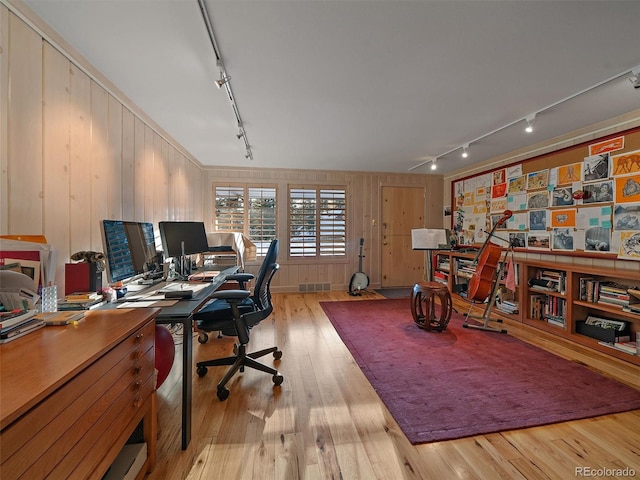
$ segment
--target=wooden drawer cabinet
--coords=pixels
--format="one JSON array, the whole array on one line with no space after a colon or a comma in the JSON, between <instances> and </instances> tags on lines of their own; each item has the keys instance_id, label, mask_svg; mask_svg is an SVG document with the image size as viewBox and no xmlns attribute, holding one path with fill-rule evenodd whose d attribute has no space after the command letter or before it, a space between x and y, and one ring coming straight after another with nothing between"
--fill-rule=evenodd
<instances>
[{"instance_id":1,"label":"wooden drawer cabinet","mask_svg":"<svg viewBox=\"0 0 640 480\"><path fill-rule=\"evenodd\" d=\"M101 478L137 426L143 421L144 439L147 443L148 458L140 476L152 468L155 458L156 422L154 380L154 338L156 309L91 311L79 326L47 327L1 347L2 362L1 393L0 471L9 478L43 478L50 475L54 478ZM20 400L13 399L10 392L15 392Z\"/></svg>"}]
</instances>

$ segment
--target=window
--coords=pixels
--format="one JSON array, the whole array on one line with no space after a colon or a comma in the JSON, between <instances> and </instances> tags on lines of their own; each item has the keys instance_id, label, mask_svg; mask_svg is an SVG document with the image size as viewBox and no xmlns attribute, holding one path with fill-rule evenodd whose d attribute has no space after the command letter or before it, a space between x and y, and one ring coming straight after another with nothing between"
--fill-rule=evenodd
<instances>
[{"instance_id":1,"label":"window","mask_svg":"<svg viewBox=\"0 0 640 480\"><path fill-rule=\"evenodd\" d=\"M256 245L257 255L261 257L265 255L270 243L276 236L276 189L272 187L228 186L215 186L215 219L214 223L217 230L228 231L243 233Z\"/></svg>"},{"instance_id":2,"label":"window","mask_svg":"<svg viewBox=\"0 0 640 480\"><path fill-rule=\"evenodd\" d=\"M316 187L290 187L289 192L289 254L293 257L317 257L346 256L346 193L344 189Z\"/></svg>"}]
</instances>

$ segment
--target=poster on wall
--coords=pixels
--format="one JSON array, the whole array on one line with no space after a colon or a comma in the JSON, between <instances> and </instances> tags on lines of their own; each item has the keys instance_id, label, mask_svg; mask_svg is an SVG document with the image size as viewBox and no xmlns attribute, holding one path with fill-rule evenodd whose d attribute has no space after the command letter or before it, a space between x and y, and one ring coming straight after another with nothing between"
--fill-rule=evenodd
<instances>
[{"instance_id":1,"label":"poster on wall","mask_svg":"<svg viewBox=\"0 0 640 480\"><path fill-rule=\"evenodd\" d=\"M545 188L549 185L549 170L545 169L527 174L527 190L533 190Z\"/></svg>"},{"instance_id":2,"label":"poster on wall","mask_svg":"<svg viewBox=\"0 0 640 480\"><path fill-rule=\"evenodd\" d=\"M574 251L574 230L571 228L552 228L552 242L553 250L559 250Z\"/></svg>"},{"instance_id":3,"label":"poster on wall","mask_svg":"<svg viewBox=\"0 0 640 480\"><path fill-rule=\"evenodd\" d=\"M616 193L616 203L633 203L640 202L640 175L635 175L628 177L615 177Z\"/></svg>"},{"instance_id":4,"label":"poster on wall","mask_svg":"<svg viewBox=\"0 0 640 480\"><path fill-rule=\"evenodd\" d=\"M582 200L584 204L595 203L612 202L614 198L613 193L613 183L611 180L582 185L584 194Z\"/></svg>"},{"instance_id":5,"label":"poster on wall","mask_svg":"<svg viewBox=\"0 0 640 480\"><path fill-rule=\"evenodd\" d=\"M612 169L612 176L640 174L640 151L636 151L611 157Z\"/></svg>"},{"instance_id":6,"label":"poster on wall","mask_svg":"<svg viewBox=\"0 0 640 480\"><path fill-rule=\"evenodd\" d=\"M587 229L584 233L585 243L583 251L601 253L606 253L610 252L611 238L611 228L595 227Z\"/></svg>"},{"instance_id":7,"label":"poster on wall","mask_svg":"<svg viewBox=\"0 0 640 480\"><path fill-rule=\"evenodd\" d=\"M527 233L527 248L533 249L546 250L550 250L550 236L549 232L543 232Z\"/></svg>"},{"instance_id":8,"label":"poster on wall","mask_svg":"<svg viewBox=\"0 0 640 480\"><path fill-rule=\"evenodd\" d=\"M507 192L510 194L521 193L526 192L526 176L524 175L523 175L508 179L508 187Z\"/></svg>"},{"instance_id":9,"label":"poster on wall","mask_svg":"<svg viewBox=\"0 0 640 480\"><path fill-rule=\"evenodd\" d=\"M622 231L620 234L620 242L618 256L619 258L636 260L640 260L640 232L626 231Z\"/></svg>"},{"instance_id":10,"label":"poster on wall","mask_svg":"<svg viewBox=\"0 0 640 480\"><path fill-rule=\"evenodd\" d=\"M620 136L615 138L609 139L593 144L589 145L589 155L595 155L624 149L624 136Z\"/></svg>"},{"instance_id":11,"label":"poster on wall","mask_svg":"<svg viewBox=\"0 0 640 480\"><path fill-rule=\"evenodd\" d=\"M609 162L610 158L609 153L602 154L585 157L583 161L583 178L585 182L587 182L605 179L609 177Z\"/></svg>"},{"instance_id":12,"label":"poster on wall","mask_svg":"<svg viewBox=\"0 0 640 480\"><path fill-rule=\"evenodd\" d=\"M557 184L560 185L572 184L576 182L580 182L582 179L581 175L582 173L582 163L574 163L572 164L558 167L558 173L557 175L558 179Z\"/></svg>"},{"instance_id":13,"label":"poster on wall","mask_svg":"<svg viewBox=\"0 0 640 480\"><path fill-rule=\"evenodd\" d=\"M640 230L640 203L631 204L616 205L613 211L613 225L616 230Z\"/></svg>"}]
</instances>

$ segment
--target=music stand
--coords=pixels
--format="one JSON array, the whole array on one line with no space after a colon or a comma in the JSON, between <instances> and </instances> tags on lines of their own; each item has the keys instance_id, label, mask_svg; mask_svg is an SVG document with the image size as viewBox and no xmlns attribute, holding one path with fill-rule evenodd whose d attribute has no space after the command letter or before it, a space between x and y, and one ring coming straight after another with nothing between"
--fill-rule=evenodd
<instances>
[{"instance_id":1,"label":"music stand","mask_svg":"<svg viewBox=\"0 0 640 480\"><path fill-rule=\"evenodd\" d=\"M433 281L432 252L436 250L448 250L451 248L450 239L450 230L446 229L412 229L412 250L423 250L427 251L427 256L425 264L425 276L427 281Z\"/></svg>"}]
</instances>

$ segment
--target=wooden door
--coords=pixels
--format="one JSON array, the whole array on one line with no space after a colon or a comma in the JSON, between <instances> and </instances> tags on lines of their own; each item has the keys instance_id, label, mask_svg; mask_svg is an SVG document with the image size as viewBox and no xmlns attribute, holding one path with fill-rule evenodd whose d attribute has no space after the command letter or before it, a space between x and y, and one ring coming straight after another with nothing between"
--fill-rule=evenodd
<instances>
[{"instance_id":1,"label":"wooden door","mask_svg":"<svg viewBox=\"0 0 640 480\"><path fill-rule=\"evenodd\" d=\"M382 287L389 287L410 286L424 279L424 251L412 251L411 236L411 230L415 228L424 228L425 220L425 187L382 187L382 213L381 217L382 237L381 283Z\"/></svg>"}]
</instances>

